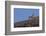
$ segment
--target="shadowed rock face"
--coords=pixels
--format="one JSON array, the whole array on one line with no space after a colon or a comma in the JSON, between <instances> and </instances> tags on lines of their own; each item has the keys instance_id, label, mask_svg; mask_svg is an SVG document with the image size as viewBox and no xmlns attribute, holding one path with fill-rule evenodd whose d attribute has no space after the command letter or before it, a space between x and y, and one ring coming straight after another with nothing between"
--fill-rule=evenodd
<instances>
[{"instance_id":1,"label":"shadowed rock face","mask_svg":"<svg viewBox=\"0 0 46 36\"><path fill-rule=\"evenodd\" d=\"M36 16L32 17L31 15L31 19L26 20L14 23L14 27L38 27L39 25L39 16Z\"/></svg>"}]
</instances>

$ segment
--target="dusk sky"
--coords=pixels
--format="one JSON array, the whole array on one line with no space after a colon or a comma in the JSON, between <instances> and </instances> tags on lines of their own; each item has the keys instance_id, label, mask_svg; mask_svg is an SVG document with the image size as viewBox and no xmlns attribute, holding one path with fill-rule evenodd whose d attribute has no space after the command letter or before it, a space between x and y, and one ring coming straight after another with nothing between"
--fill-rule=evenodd
<instances>
[{"instance_id":1,"label":"dusk sky","mask_svg":"<svg viewBox=\"0 0 46 36\"><path fill-rule=\"evenodd\" d=\"M33 12L34 12L34 16L39 16L39 9L30 9L18 8L14 8L14 22L19 22L20 21L27 20L30 15L31 17Z\"/></svg>"}]
</instances>

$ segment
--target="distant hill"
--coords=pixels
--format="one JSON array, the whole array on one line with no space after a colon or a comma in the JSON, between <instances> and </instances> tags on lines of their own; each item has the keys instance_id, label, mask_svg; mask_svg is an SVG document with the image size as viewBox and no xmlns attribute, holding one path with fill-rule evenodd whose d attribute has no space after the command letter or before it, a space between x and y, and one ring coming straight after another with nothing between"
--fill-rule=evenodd
<instances>
[{"instance_id":1,"label":"distant hill","mask_svg":"<svg viewBox=\"0 0 46 36\"><path fill-rule=\"evenodd\" d=\"M33 16L32 18L32 16L27 20L26 20L14 23L14 27L34 27L39 26L39 16ZM30 18L31 18L31 19L30 20Z\"/></svg>"}]
</instances>

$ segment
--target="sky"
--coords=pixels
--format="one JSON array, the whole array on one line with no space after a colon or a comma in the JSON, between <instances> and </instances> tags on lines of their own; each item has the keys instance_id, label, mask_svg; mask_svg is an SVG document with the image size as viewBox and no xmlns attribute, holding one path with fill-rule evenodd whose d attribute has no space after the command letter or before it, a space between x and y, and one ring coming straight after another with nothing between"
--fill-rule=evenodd
<instances>
[{"instance_id":1,"label":"sky","mask_svg":"<svg viewBox=\"0 0 46 36\"><path fill-rule=\"evenodd\" d=\"M39 16L39 9L28 9L24 8L26 9L22 8L14 8L14 22L17 22L27 20L30 15L31 17L33 12L34 12L34 16Z\"/></svg>"}]
</instances>

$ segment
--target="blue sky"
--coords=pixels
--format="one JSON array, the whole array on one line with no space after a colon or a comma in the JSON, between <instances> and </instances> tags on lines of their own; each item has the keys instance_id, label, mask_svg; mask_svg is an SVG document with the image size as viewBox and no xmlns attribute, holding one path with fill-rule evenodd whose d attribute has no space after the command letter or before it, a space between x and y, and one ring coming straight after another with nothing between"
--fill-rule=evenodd
<instances>
[{"instance_id":1,"label":"blue sky","mask_svg":"<svg viewBox=\"0 0 46 36\"><path fill-rule=\"evenodd\" d=\"M39 16L39 9L30 9L18 8L14 8L14 22L19 22L20 21L27 20L30 15L31 17L33 12L34 12L34 16Z\"/></svg>"}]
</instances>

